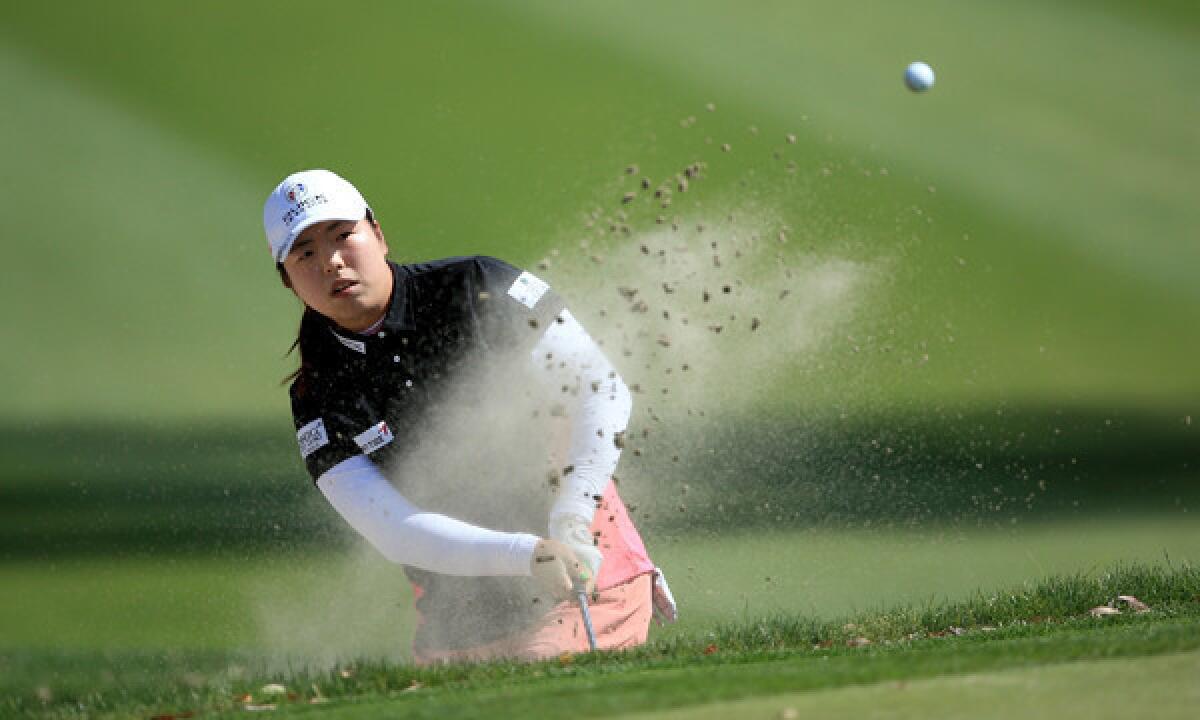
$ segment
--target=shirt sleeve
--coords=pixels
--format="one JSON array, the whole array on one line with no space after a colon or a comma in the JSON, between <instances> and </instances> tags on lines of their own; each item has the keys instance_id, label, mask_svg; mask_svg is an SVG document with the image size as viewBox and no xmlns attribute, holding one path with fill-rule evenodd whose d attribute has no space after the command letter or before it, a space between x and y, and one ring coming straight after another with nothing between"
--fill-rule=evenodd
<instances>
[{"instance_id":1,"label":"shirt sleeve","mask_svg":"<svg viewBox=\"0 0 1200 720\"><path fill-rule=\"evenodd\" d=\"M567 460L571 470L565 474L549 515L551 526L559 515L576 514L589 522L593 519L598 497L602 496L619 462L621 451L619 434L625 432L632 409L632 397L626 385L598 346L568 310L563 309L556 322L551 324L532 351L532 360L548 381L556 385L571 385L579 388L571 414L571 437Z\"/></svg>"},{"instance_id":2,"label":"shirt sleeve","mask_svg":"<svg viewBox=\"0 0 1200 720\"><path fill-rule=\"evenodd\" d=\"M347 459L363 452L354 437L362 433L390 434L391 430L384 424L372 423L374 416L348 395L344 396L329 388L310 388L307 392L298 393L294 385L291 393L293 417L300 454L314 483L325 472Z\"/></svg>"},{"instance_id":3,"label":"shirt sleeve","mask_svg":"<svg viewBox=\"0 0 1200 720\"><path fill-rule=\"evenodd\" d=\"M481 324L485 341L495 349L528 351L535 345L565 307L564 301L546 282L537 276L493 257L477 256L474 261L476 291L473 298L473 308Z\"/></svg>"},{"instance_id":4,"label":"shirt sleeve","mask_svg":"<svg viewBox=\"0 0 1200 720\"><path fill-rule=\"evenodd\" d=\"M539 538L531 534L500 532L475 526L437 513L425 512L413 505L393 487L371 459L359 454L344 461L320 475L316 484L329 502L350 525L388 559L394 562L442 574L464 576L526 576L530 574L530 561Z\"/></svg>"}]
</instances>

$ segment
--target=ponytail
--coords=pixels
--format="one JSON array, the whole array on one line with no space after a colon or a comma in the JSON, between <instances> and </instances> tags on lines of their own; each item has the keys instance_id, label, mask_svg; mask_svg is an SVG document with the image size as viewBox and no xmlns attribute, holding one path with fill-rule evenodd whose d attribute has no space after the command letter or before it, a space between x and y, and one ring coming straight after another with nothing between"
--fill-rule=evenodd
<instances>
[{"instance_id":1,"label":"ponytail","mask_svg":"<svg viewBox=\"0 0 1200 720\"><path fill-rule=\"evenodd\" d=\"M282 379L280 385L287 385L296 381L298 394L303 394L306 375L312 367L304 358L303 341L307 333L307 329L312 327L318 313L311 308L305 305L301 318L296 338L286 352L285 357L296 351L299 356L300 363L297 368ZM290 281L282 263L277 263L277 269L284 285L290 288Z\"/></svg>"}]
</instances>

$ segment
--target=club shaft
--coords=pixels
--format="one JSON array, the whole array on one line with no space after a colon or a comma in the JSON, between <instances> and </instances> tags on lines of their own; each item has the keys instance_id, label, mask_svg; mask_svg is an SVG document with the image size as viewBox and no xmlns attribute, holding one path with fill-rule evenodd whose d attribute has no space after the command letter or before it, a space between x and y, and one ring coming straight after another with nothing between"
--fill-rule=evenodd
<instances>
[{"instance_id":1,"label":"club shaft","mask_svg":"<svg viewBox=\"0 0 1200 720\"><path fill-rule=\"evenodd\" d=\"M597 650L597 644L591 619L586 590L577 590L577 597L591 652Z\"/></svg>"}]
</instances>

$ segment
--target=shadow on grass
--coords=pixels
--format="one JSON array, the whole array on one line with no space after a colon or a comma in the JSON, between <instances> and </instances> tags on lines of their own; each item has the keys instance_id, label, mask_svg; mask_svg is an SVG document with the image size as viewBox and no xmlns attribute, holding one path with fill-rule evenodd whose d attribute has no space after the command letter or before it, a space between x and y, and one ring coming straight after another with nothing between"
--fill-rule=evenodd
<instances>
[{"instance_id":1,"label":"shadow on grass","mask_svg":"<svg viewBox=\"0 0 1200 720\"><path fill-rule=\"evenodd\" d=\"M701 529L819 527L883 527L956 524L993 525L1124 514L1200 512L1200 430L1178 416L1161 413L1027 408L1005 412L949 412L850 419L839 417L818 420L760 416L751 421L720 420L703 431L704 448L681 458L671 439L656 441L649 435L638 472L639 487L648 485L646 478L685 478L668 484L666 493L644 494L638 516L662 529L682 531Z\"/></svg>"},{"instance_id":2,"label":"shadow on grass","mask_svg":"<svg viewBox=\"0 0 1200 720\"><path fill-rule=\"evenodd\" d=\"M1026 410L997 414L885 417L856 421L759 418L752 422L723 421L678 430L698 449L676 460L679 436L651 435L637 455L627 451L622 467L622 490L641 526L661 532L717 532L755 528L920 526L951 523L994 524L1120 513L1181 513L1200 508L1200 446L1197 429L1174 418L1144 414ZM288 428L277 423L184 425L114 423L105 425L64 423L0 427L0 559L46 558L61 555L129 555L178 552L292 551L343 546L352 535L307 478Z\"/></svg>"},{"instance_id":3,"label":"shadow on grass","mask_svg":"<svg viewBox=\"0 0 1200 720\"><path fill-rule=\"evenodd\" d=\"M247 550L287 550L331 545L346 542L339 520L310 482L287 425L232 423L189 425L110 423L104 425L64 423L0 427L0 443L5 461L0 472L0 558L12 559L62 554L131 555L162 552L219 552Z\"/></svg>"}]
</instances>

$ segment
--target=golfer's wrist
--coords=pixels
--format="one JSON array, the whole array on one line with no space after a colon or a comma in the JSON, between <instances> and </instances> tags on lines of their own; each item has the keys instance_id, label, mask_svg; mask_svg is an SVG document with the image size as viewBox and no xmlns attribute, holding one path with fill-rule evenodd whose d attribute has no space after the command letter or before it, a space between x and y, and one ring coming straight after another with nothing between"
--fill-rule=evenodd
<instances>
[{"instance_id":1,"label":"golfer's wrist","mask_svg":"<svg viewBox=\"0 0 1200 720\"><path fill-rule=\"evenodd\" d=\"M513 539L509 556L512 564L508 575L527 576L531 575L531 567L535 550L542 539L535 535L527 533L512 533Z\"/></svg>"}]
</instances>

